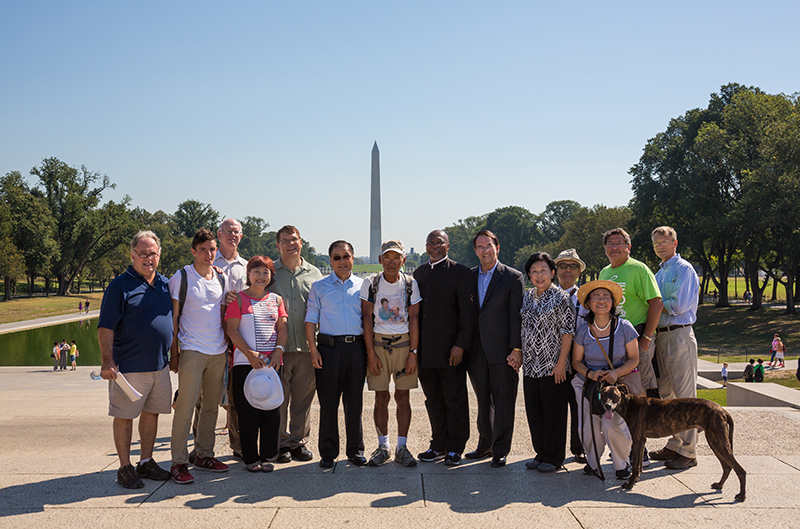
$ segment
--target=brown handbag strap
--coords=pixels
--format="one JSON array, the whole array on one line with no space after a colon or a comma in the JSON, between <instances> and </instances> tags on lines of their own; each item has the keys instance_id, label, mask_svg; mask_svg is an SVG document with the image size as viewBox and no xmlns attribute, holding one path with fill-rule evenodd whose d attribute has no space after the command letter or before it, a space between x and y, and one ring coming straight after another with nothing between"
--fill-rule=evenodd
<instances>
[{"instance_id":1,"label":"brown handbag strap","mask_svg":"<svg viewBox=\"0 0 800 529\"><path fill-rule=\"evenodd\" d=\"M590 332L603 353L605 358L606 359L611 370L615 369L614 368L613 364L609 358L608 354L606 353L605 349L594 332L591 327L594 324L590 324L589 328ZM614 332L616 327L613 323L613 318L611 322L611 332L609 338ZM610 342L611 344L611 339Z\"/></svg>"}]
</instances>

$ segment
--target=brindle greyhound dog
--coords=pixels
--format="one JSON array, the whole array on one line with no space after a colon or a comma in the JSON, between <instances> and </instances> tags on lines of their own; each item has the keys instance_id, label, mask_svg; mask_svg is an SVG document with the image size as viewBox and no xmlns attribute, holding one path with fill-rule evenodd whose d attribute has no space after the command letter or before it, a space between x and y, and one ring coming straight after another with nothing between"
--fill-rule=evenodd
<instances>
[{"instance_id":1,"label":"brindle greyhound dog","mask_svg":"<svg viewBox=\"0 0 800 529\"><path fill-rule=\"evenodd\" d=\"M637 396L629 393L628 388L622 384L615 386L607 386L601 390L601 401L607 414L615 411L626 421L632 437L632 476L622 487L630 490L641 475L642 459L646 439L666 437L683 431L695 428L706 433L707 442L722 465L723 473L720 481L711 485L713 489L721 490L732 469L735 471L740 483L740 492L735 497L735 501L745 501L746 472L734 458L732 448L734 424L731 415L719 405L706 399L690 398L681 398L665 400Z\"/></svg>"}]
</instances>

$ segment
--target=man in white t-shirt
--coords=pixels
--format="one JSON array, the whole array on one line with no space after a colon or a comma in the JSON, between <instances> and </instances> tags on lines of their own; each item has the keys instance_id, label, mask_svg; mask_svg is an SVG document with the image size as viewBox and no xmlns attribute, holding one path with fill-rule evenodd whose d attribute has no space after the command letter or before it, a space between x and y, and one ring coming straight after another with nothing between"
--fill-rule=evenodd
<instances>
[{"instance_id":1,"label":"man in white t-shirt","mask_svg":"<svg viewBox=\"0 0 800 529\"><path fill-rule=\"evenodd\" d=\"M170 369L179 374L179 385L172 428L171 445L172 459L171 476L174 481L181 484L193 483L194 479L187 469L189 463L187 445L193 411L202 390L203 400L199 415L195 443L196 456L193 464L194 468L216 472L228 471L228 466L214 458L215 430L220 400L222 394L227 345L221 321L225 311L225 276L212 268L217 249L214 234L209 230L204 228L197 231L192 242L192 253L196 261L177 272L168 283L173 306L173 326L176 331L171 350Z\"/></svg>"},{"instance_id":2,"label":"man in white t-shirt","mask_svg":"<svg viewBox=\"0 0 800 529\"><path fill-rule=\"evenodd\" d=\"M363 281L361 288L363 327L368 360L367 380L369 389L375 392L374 415L379 445L369 460L369 466L379 466L391 460L388 436L388 407L390 399L389 386L390 380L394 377L396 412L398 434L395 461L404 466L415 466L417 462L406 446L411 417L410 390L418 386L416 357L419 336L418 311L421 299L417 282L413 277L402 272L405 259L403 243L398 240L390 240L382 243L379 261L383 267L383 272L369 277Z\"/></svg>"}]
</instances>

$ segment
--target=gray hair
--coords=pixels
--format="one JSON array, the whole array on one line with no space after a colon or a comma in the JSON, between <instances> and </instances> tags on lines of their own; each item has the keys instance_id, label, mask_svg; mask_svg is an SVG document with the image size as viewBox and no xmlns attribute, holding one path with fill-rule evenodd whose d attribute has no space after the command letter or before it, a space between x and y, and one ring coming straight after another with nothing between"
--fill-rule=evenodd
<instances>
[{"instance_id":1,"label":"gray hair","mask_svg":"<svg viewBox=\"0 0 800 529\"><path fill-rule=\"evenodd\" d=\"M161 242L159 238L153 231L147 230L143 230L136 233L131 241L130 246L131 251L133 252L138 243L142 239L149 238L153 239L156 243L160 253L161 247Z\"/></svg>"}]
</instances>

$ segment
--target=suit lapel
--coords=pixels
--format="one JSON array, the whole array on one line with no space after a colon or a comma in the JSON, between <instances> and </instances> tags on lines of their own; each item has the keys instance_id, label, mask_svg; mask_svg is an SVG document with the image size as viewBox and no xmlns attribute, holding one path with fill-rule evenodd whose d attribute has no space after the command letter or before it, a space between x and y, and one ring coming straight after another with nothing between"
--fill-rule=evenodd
<instances>
[{"instance_id":1,"label":"suit lapel","mask_svg":"<svg viewBox=\"0 0 800 529\"><path fill-rule=\"evenodd\" d=\"M485 295L483 305L485 306L498 282L500 281L501 277L505 273L505 268L502 264L498 262L496 267L493 273Z\"/></svg>"}]
</instances>

